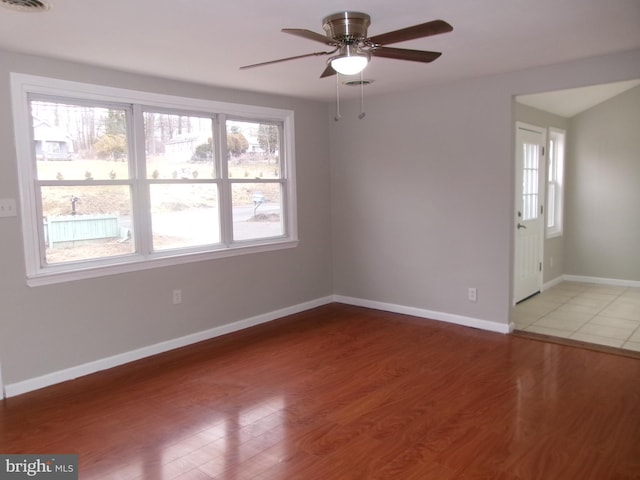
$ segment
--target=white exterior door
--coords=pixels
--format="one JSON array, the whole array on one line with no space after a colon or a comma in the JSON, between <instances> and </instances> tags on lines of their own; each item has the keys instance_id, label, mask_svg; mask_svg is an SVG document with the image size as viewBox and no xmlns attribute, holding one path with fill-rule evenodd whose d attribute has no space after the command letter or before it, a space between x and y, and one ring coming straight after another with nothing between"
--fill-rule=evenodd
<instances>
[{"instance_id":1,"label":"white exterior door","mask_svg":"<svg viewBox=\"0 0 640 480\"><path fill-rule=\"evenodd\" d=\"M515 153L516 181L515 217L514 221L515 237L514 282L514 304L540 291L542 287L543 277L542 271L544 230L543 207L545 170L544 151L544 146L546 142L546 132L542 128L517 122L516 127L516 149Z\"/></svg>"}]
</instances>

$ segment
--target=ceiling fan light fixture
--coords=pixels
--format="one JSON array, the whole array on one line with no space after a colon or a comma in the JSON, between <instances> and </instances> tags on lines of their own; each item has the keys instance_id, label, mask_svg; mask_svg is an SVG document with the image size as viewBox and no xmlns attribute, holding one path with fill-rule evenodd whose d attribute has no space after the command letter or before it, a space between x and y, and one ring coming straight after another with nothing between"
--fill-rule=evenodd
<instances>
[{"instance_id":1,"label":"ceiling fan light fixture","mask_svg":"<svg viewBox=\"0 0 640 480\"><path fill-rule=\"evenodd\" d=\"M356 56L340 56L331 60L331 67L337 72L343 75L354 75L359 73L364 70L368 63L368 57L361 55Z\"/></svg>"},{"instance_id":2,"label":"ceiling fan light fixture","mask_svg":"<svg viewBox=\"0 0 640 480\"><path fill-rule=\"evenodd\" d=\"M387 45L440 34L452 31L454 27L442 20L435 20L403 28L368 38L368 28L371 22L369 15L362 12L344 11L323 18L323 28L325 36L310 30L295 28L283 28L282 32L310 40L331 47L331 51L319 51L239 67L245 69L313 56L326 55L330 56L320 78L324 78L338 74L353 76L362 72L366 67L371 57L377 57L426 63L432 62L442 54L438 52L389 47ZM1 1L17 1L19 0L0 0Z\"/></svg>"},{"instance_id":3,"label":"ceiling fan light fixture","mask_svg":"<svg viewBox=\"0 0 640 480\"><path fill-rule=\"evenodd\" d=\"M360 51L357 47L350 45L345 45L340 49L340 54L329 59L329 63L334 70L340 74L345 75L354 75L360 73L367 66L370 56L365 52Z\"/></svg>"}]
</instances>

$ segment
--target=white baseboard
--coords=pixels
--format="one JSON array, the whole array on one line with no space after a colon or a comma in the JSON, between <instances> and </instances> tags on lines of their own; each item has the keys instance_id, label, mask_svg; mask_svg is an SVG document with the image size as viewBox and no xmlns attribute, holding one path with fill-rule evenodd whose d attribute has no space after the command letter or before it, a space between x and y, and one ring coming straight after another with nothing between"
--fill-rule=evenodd
<instances>
[{"instance_id":1,"label":"white baseboard","mask_svg":"<svg viewBox=\"0 0 640 480\"><path fill-rule=\"evenodd\" d=\"M338 295L333 295L242 320L203 331L90 362L15 383L5 385L2 391L2 379L0 370L0 391L8 398L111 368L206 340L254 326L330 303L336 302L419 317L500 333L509 333L514 329L512 324L489 321L475 318L417 308Z\"/></svg>"},{"instance_id":2,"label":"white baseboard","mask_svg":"<svg viewBox=\"0 0 640 480\"><path fill-rule=\"evenodd\" d=\"M3 392L7 398L25 393L121 365L175 349L261 324L333 302L333 297L329 296L300 304L217 327L127 352L47 374L15 383L5 385ZM2 386L0 374L0 387Z\"/></svg>"},{"instance_id":3,"label":"white baseboard","mask_svg":"<svg viewBox=\"0 0 640 480\"><path fill-rule=\"evenodd\" d=\"M403 314L455 324L500 333L510 333L513 329L512 325L506 323L502 323L458 315L405 306L350 297L338 295L333 295L336 302L380 310Z\"/></svg>"},{"instance_id":4,"label":"white baseboard","mask_svg":"<svg viewBox=\"0 0 640 480\"><path fill-rule=\"evenodd\" d=\"M617 279L606 278L600 277L582 276L574 275L563 275L561 280L568 281L590 283L602 285L633 287L637 288L640 287L640 281Z\"/></svg>"},{"instance_id":5,"label":"white baseboard","mask_svg":"<svg viewBox=\"0 0 640 480\"><path fill-rule=\"evenodd\" d=\"M563 275L561 275L543 284L542 288L542 292L549 289L563 282L565 279Z\"/></svg>"}]
</instances>

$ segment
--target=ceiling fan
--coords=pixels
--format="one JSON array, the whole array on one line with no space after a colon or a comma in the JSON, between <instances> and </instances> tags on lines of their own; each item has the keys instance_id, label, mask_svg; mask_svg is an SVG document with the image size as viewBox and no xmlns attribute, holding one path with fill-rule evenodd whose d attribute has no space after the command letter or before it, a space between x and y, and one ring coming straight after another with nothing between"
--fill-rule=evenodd
<instances>
[{"instance_id":1,"label":"ceiling fan","mask_svg":"<svg viewBox=\"0 0 640 480\"><path fill-rule=\"evenodd\" d=\"M328 60L326 69L321 73L321 78L330 76L339 73L345 75L353 75L361 72L366 66L372 56L427 63L433 61L439 57L442 53L436 52L387 47L386 45L449 32L453 30L453 26L442 20L435 20L367 38L367 30L371 22L368 14L360 12L346 11L333 14L324 18L322 23L325 35L304 29L282 29L282 32L315 41L333 47L331 51L321 51L244 66L239 68L245 69L313 56L332 55Z\"/></svg>"}]
</instances>

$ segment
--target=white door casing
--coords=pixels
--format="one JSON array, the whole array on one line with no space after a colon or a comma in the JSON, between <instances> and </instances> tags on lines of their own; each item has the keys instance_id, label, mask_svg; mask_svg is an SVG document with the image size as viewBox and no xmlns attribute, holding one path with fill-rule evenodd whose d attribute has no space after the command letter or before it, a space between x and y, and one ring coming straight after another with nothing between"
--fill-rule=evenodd
<instances>
[{"instance_id":1,"label":"white door casing","mask_svg":"<svg viewBox=\"0 0 640 480\"><path fill-rule=\"evenodd\" d=\"M515 156L516 188L514 227L515 231L514 266L514 304L540 291L542 287L543 277L542 271L544 230L544 194L545 164L544 147L546 143L546 129L517 121L516 126Z\"/></svg>"}]
</instances>

